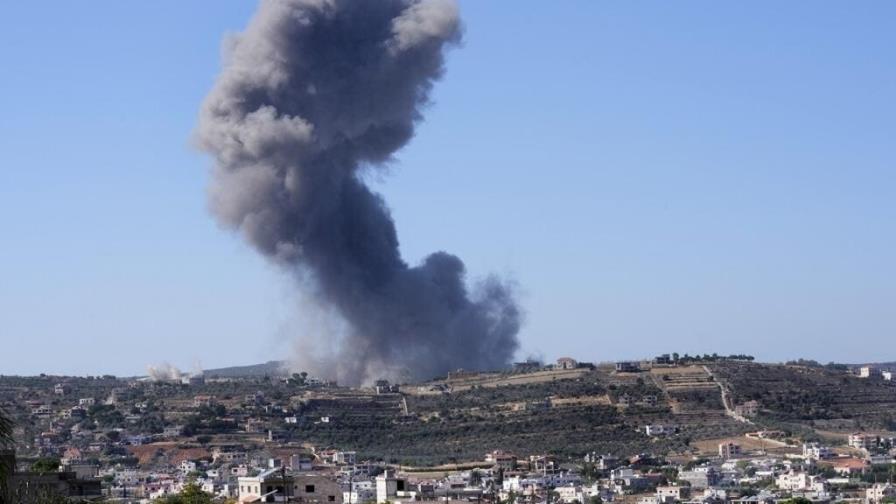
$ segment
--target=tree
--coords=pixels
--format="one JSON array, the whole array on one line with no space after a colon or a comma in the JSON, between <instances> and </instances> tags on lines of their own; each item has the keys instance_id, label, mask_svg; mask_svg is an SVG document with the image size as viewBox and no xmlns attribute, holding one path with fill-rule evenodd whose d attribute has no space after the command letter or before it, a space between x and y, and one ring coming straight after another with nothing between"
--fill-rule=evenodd
<instances>
[{"instance_id":1,"label":"tree","mask_svg":"<svg viewBox=\"0 0 896 504\"><path fill-rule=\"evenodd\" d=\"M508 494L507 499L502 503L505 504L516 504L517 500L517 493L511 490Z\"/></svg>"},{"instance_id":2,"label":"tree","mask_svg":"<svg viewBox=\"0 0 896 504\"><path fill-rule=\"evenodd\" d=\"M0 408L0 450L7 449L13 445L13 424L4 411ZM6 457L0 457L0 503L4 502L4 494L6 494L6 479L8 475L15 468L7 467L7 461Z\"/></svg>"},{"instance_id":3,"label":"tree","mask_svg":"<svg viewBox=\"0 0 896 504\"><path fill-rule=\"evenodd\" d=\"M58 471L60 464L60 460L53 458L41 458L32 463L31 469L33 472L37 472L42 474L46 473L50 473Z\"/></svg>"},{"instance_id":4,"label":"tree","mask_svg":"<svg viewBox=\"0 0 896 504\"><path fill-rule=\"evenodd\" d=\"M803 497L796 497L794 498L788 499L780 501L779 500L780 504L812 504L812 501L810 499Z\"/></svg>"},{"instance_id":5,"label":"tree","mask_svg":"<svg viewBox=\"0 0 896 504\"><path fill-rule=\"evenodd\" d=\"M13 424L4 411L0 408L0 448L4 448L13 445L13 440L12 434L13 428Z\"/></svg>"},{"instance_id":6,"label":"tree","mask_svg":"<svg viewBox=\"0 0 896 504\"><path fill-rule=\"evenodd\" d=\"M194 481L190 481L185 485L183 489L179 494L160 499L156 501L156 504L212 504L212 496L206 492L202 491L198 484Z\"/></svg>"}]
</instances>

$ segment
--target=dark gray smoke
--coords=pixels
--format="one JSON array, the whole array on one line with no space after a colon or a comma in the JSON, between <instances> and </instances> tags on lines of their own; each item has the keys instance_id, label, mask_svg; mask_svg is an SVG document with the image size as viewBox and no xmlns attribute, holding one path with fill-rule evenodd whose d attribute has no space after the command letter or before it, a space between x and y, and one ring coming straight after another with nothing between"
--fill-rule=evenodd
<instances>
[{"instance_id":1,"label":"dark gray smoke","mask_svg":"<svg viewBox=\"0 0 896 504\"><path fill-rule=\"evenodd\" d=\"M409 267L401 258L394 224L384 200L363 182L364 171L390 161L394 153L410 140L434 82L443 72L445 48L461 39L458 12L454 0L264 0L246 30L230 42L223 71L202 107L197 135L199 145L216 160L210 195L212 211L223 224L239 230L256 249L297 276L320 303L334 308L349 329L338 336L336 356L339 380L356 383L401 368L413 379L432 377L456 368L493 369L507 364L517 349L520 314L510 288L491 277L468 293L463 261L445 252L432 253L419 266Z\"/></svg>"}]
</instances>

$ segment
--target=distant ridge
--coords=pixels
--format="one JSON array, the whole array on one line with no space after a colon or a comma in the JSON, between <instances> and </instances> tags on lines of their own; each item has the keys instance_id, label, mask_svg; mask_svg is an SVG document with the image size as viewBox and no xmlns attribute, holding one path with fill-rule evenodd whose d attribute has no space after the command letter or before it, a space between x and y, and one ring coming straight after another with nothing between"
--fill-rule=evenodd
<instances>
[{"instance_id":1,"label":"distant ridge","mask_svg":"<svg viewBox=\"0 0 896 504\"><path fill-rule=\"evenodd\" d=\"M272 376L283 376L288 374L286 361L270 361L260 364L228 367L204 370L202 376L209 377L235 377Z\"/></svg>"}]
</instances>

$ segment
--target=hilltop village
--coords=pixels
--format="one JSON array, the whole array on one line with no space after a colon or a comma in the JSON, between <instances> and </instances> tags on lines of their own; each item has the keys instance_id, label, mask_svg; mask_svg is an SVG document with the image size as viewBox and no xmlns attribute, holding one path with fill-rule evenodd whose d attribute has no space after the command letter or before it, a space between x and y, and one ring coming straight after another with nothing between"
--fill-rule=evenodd
<instances>
[{"instance_id":1,"label":"hilltop village","mask_svg":"<svg viewBox=\"0 0 896 504\"><path fill-rule=\"evenodd\" d=\"M305 373L275 373L253 376L203 374L162 378L70 377L0 377L0 405L14 421L15 450L3 453L10 488L42 488L76 501L147 502L178 494L192 484L219 502L396 503L412 502L577 503L770 503L784 500L896 502L896 388L889 366L848 366L801 361L784 364L758 364L750 356L680 356L673 353L649 361L591 364L564 357L551 364L523 361L507 371L486 373L458 371L426 383L394 384L381 380L369 387L353 388L318 380Z\"/></svg>"}]
</instances>

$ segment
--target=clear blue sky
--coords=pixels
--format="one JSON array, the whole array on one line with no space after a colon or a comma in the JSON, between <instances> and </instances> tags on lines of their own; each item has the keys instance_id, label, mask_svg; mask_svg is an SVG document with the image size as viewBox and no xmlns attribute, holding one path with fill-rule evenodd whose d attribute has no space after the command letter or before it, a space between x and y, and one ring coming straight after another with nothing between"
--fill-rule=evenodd
<instances>
[{"instance_id":1,"label":"clear blue sky","mask_svg":"<svg viewBox=\"0 0 896 504\"><path fill-rule=\"evenodd\" d=\"M464 46L450 54L447 73L416 136L387 174L375 182L393 208L405 256L411 263L440 248L462 256L474 277L495 271L518 281L527 315L521 355L607 360L650 356L662 352L751 353L766 361L801 357L843 361L895 360L896 324L896 2L569 2L461 1L466 28ZM2 8L0 96L0 373L142 374L147 364L168 361L184 368L253 363L283 356L294 317L292 286L235 236L218 228L205 209L208 160L189 147L198 107L218 71L221 37L246 25L255 2L93 0L89 2L7 2Z\"/></svg>"}]
</instances>

